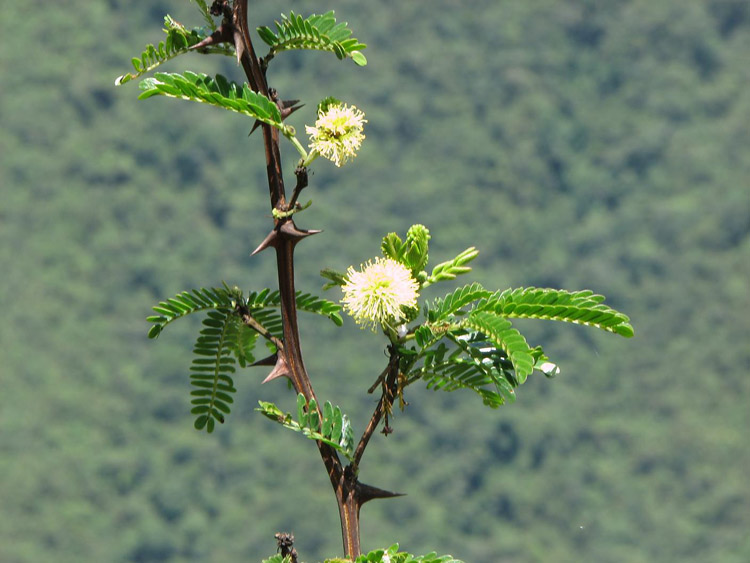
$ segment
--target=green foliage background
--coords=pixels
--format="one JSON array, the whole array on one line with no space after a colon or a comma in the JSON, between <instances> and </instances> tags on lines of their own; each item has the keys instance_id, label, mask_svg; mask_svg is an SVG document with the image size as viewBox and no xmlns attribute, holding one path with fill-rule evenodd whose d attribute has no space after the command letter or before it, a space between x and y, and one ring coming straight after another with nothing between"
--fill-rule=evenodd
<instances>
[{"instance_id":1,"label":"green foliage background","mask_svg":"<svg viewBox=\"0 0 750 563\"><path fill-rule=\"evenodd\" d=\"M368 504L362 513L365 550L399 541L405 550L448 552L466 561L743 562L750 560L750 439L750 348L750 194L750 9L744 0L577 1L371 2L305 0L251 5L257 25L268 25L285 9L304 14L333 9L368 46L366 68L315 53L280 53L269 78L284 98L302 98L308 105L289 120L299 130L312 121L316 101L331 94L367 112L367 140L358 161L341 170L316 162L309 193L315 204L297 220L301 227L326 229L299 247L299 289L317 292L321 266L343 269L376 255L381 235L421 221L433 231L431 257L435 264L474 244L483 252L472 266L485 288L530 285L594 289L631 317L638 334L631 342L583 328L536 322L521 326L564 370L559 379L530 378L516 404L490 412L471 393L439 394L415 387L391 437L376 436L364 460L364 481L408 494L404 499ZM197 325L176 327L154 344L146 339L149 306L186 288L231 283L252 290L274 283L273 255L248 256L270 225L260 134L247 138L251 123L221 110L161 99L138 102L136 86L112 86L144 44L159 40L162 17L167 12L188 26L201 23L198 12L187 1L69 1L52 3L6 2L0 53L0 269L2 273L0 336L0 560L5 562L156 561L256 561L274 551L274 531L294 531L304 561L341 552L335 503L315 447L252 412L260 398L292 410L295 398L280 382L258 387L266 372L250 369L234 378L239 391L231 419L211 436L193 430L188 398L191 341ZM303 349L318 394L351 414L375 404L365 391L387 360L366 334L347 321L344 330L318 318L302 320ZM186 54L165 67L241 76L231 59ZM353 425L361 432L366 417L353 415ZM290 183L294 155L285 158Z\"/></svg>"}]
</instances>

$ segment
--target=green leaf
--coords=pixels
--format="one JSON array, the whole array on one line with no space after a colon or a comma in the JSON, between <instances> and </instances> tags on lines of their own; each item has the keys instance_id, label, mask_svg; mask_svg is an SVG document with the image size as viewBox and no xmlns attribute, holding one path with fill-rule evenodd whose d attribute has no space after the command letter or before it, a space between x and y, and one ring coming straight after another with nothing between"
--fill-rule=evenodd
<instances>
[{"instance_id":1,"label":"green leaf","mask_svg":"<svg viewBox=\"0 0 750 563\"><path fill-rule=\"evenodd\" d=\"M270 51L264 60L269 61L279 52L296 49L303 49L325 51L334 53L339 59L350 58L359 66L365 66L367 62L366 57L360 52L366 45L351 37L352 32L347 27L346 23L336 23L334 12L330 11L322 15L314 14L305 19L291 11L288 17L282 13L281 20L275 22L276 32L265 26L259 27L257 31L261 39L270 46Z\"/></svg>"},{"instance_id":2,"label":"green leaf","mask_svg":"<svg viewBox=\"0 0 750 563\"><path fill-rule=\"evenodd\" d=\"M253 318L268 330L276 337L281 337L282 330L281 317L279 313L281 303L278 290L265 289L260 292L253 292L249 293L245 302ZM343 320L340 314L341 308L338 304L311 294L298 291L295 296L298 311L313 313L327 317L337 326L343 326Z\"/></svg>"},{"instance_id":3,"label":"green leaf","mask_svg":"<svg viewBox=\"0 0 750 563\"><path fill-rule=\"evenodd\" d=\"M628 317L604 304L604 297L587 290L572 292L557 289L526 287L528 288L508 289L490 298L482 307L491 310L508 318L526 318L554 320L591 326L630 338L635 334Z\"/></svg>"},{"instance_id":4,"label":"green leaf","mask_svg":"<svg viewBox=\"0 0 750 563\"><path fill-rule=\"evenodd\" d=\"M324 269L320 271L320 276L331 281L323 285L323 290L329 289L333 287L342 286L346 284L346 275L337 271L330 269Z\"/></svg>"},{"instance_id":5,"label":"green leaf","mask_svg":"<svg viewBox=\"0 0 750 563\"><path fill-rule=\"evenodd\" d=\"M314 398L311 398L308 405L307 418L307 424L308 428L316 432L320 430L320 420L317 408L317 404Z\"/></svg>"},{"instance_id":6,"label":"green leaf","mask_svg":"<svg viewBox=\"0 0 750 563\"><path fill-rule=\"evenodd\" d=\"M437 299L433 304L428 305L426 315L430 323L439 323L445 321L465 307L481 299L485 299L491 296L493 293L485 289L477 282L458 288L441 299Z\"/></svg>"},{"instance_id":7,"label":"green leaf","mask_svg":"<svg viewBox=\"0 0 750 563\"><path fill-rule=\"evenodd\" d=\"M330 402L326 402L324 405L323 414L323 420L321 428L321 433L325 436L331 436L331 433L334 421L333 416L333 408Z\"/></svg>"},{"instance_id":8,"label":"green leaf","mask_svg":"<svg viewBox=\"0 0 750 563\"><path fill-rule=\"evenodd\" d=\"M463 563L463 562L448 555L439 556L434 552L424 555L414 555L408 552L399 551L399 545L395 544L386 549L380 548L358 556L354 563L383 563L388 560L392 563ZM326 560L326 563L337 563L341 560ZM384 559L387 553L388 559Z\"/></svg>"},{"instance_id":9,"label":"green leaf","mask_svg":"<svg viewBox=\"0 0 750 563\"><path fill-rule=\"evenodd\" d=\"M454 391L460 389L469 389L480 395L484 404L496 408L506 403L511 403L515 401L514 387L518 385L511 363L502 349L497 348L479 333L460 333L447 335L458 348L449 353L448 347L442 342L432 349L423 351L424 362L422 366L409 372L409 377L416 375L425 380L429 389L448 391Z\"/></svg>"},{"instance_id":10,"label":"green leaf","mask_svg":"<svg viewBox=\"0 0 750 563\"><path fill-rule=\"evenodd\" d=\"M209 8L205 0L192 0L195 1L207 25L211 30L215 30L216 26L210 13Z\"/></svg>"},{"instance_id":11,"label":"green leaf","mask_svg":"<svg viewBox=\"0 0 750 563\"><path fill-rule=\"evenodd\" d=\"M321 315L328 317L336 326L343 326L343 320L340 314L341 306L333 302L308 293L303 293L298 291L296 294L296 302L298 310Z\"/></svg>"},{"instance_id":12,"label":"green leaf","mask_svg":"<svg viewBox=\"0 0 750 563\"><path fill-rule=\"evenodd\" d=\"M189 52L193 46L200 42L216 28L210 15L206 12L207 26L189 31L184 26L166 14L164 21L166 38L155 46L151 44L147 45L140 57L135 57L131 60L135 72L122 75L115 80L115 85L122 85L151 71L163 64L182 54ZM234 57L234 48L226 43L202 48L197 51L206 54L221 54ZM202 0L198 3L206 4Z\"/></svg>"},{"instance_id":13,"label":"green leaf","mask_svg":"<svg viewBox=\"0 0 750 563\"><path fill-rule=\"evenodd\" d=\"M384 237L381 245L381 249L384 257L392 259L399 262L403 262L406 246L395 232L391 232Z\"/></svg>"},{"instance_id":14,"label":"green leaf","mask_svg":"<svg viewBox=\"0 0 750 563\"><path fill-rule=\"evenodd\" d=\"M403 263L411 270L413 277L417 278L420 273L425 269L428 261L428 249L430 237L429 231L425 226L418 224L414 224L407 232L405 244L405 251L403 259Z\"/></svg>"},{"instance_id":15,"label":"green leaf","mask_svg":"<svg viewBox=\"0 0 750 563\"><path fill-rule=\"evenodd\" d=\"M331 420L331 424L330 437L332 441L339 443L343 434L343 415L339 407L336 406L330 420Z\"/></svg>"},{"instance_id":16,"label":"green leaf","mask_svg":"<svg viewBox=\"0 0 750 563\"><path fill-rule=\"evenodd\" d=\"M206 425L209 418L208 415L203 415L198 417L197 417L194 423L194 427L198 430L202 430Z\"/></svg>"},{"instance_id":17,"label":"green leaf","mask_svg":"<svg viewBox=\"0 0 750 563\"><path fill-rule=\"evenodd\" d=\"M299 393L297 396L297 421L305 421L304 425L302 426L306 426L306 417L305 418L306 412L307 402L303 394Z\"/></svg>"},{"instance_id":18,"label":"green leaf","mask_svg":"<svg viewBox=\"0 0 750 563\"><path fill-rule=\"evenodd\" d=\"M459 275L465 274L470 272L471 268L466 265L477 257L480 252L474 247L469 247L452 260L441 263L434 267L430 275L427 280L429 284L441 281L445 281L454 279Z\"/></svg>"},{"instance_id":19,"label":"green leaf","mask_svg":"<svg viewBox=\"0 0 750 563\"><path fill-rule=\"evenodd\" d=\"M436 340L442 338L442 334L437 334L432 330L430 326L426 325L421 325L414 330L414 335L416 343L422 348L427 348L433 344Z\"/></svg>"},{"instance_id":20,"label":"green leaf","mask_svg":"<svg viewBox=\"0 0 750 563\"><path fill-rule=\"evenodd\" d=\"M503 349L511 360L519 383L523 383L528 375L533 372L534 360L531 350L523 336L514 328L508 320L496 314L480 310L471 312L463 324L484 334L495 344Z\"/></svg>"},{"instance_id":21,"label":"green leaf","mask_svg":"<svg viewBox=\"0 0 750 563\"><path fill-rule=\"evenodd\" d=\"M259 401L260 407L255 409L270 419L281 424L286 428L293 430L312 440L324 442L340 452L351 461L354 454L354 437L353 430L347 416L342 413L339 407L333 407L328 401L324 404L319 417L315 401L311 399L309 407L302 393L297 395L297 420L292 419L291 414L285 414L273 403Z\"/></svg>"},{"instance_id":22,"label":"green leaf","mask_svg":"<svg viewBox=\"0 0 750 563\"><path fill-rule=\"evenodd\" d=\"M317 106L317 114L327 113L331 106L337 106L342 105L342 101L332 96L328 96L320 101Z\"/></svg>"},{"instance_id":23,"label":"green leaf","mask_svg":"<svg viewBox=\"0 0 750 563\"><path fill-rule=\"evenodd\" d=\"M284 413L274 404L269 402L259 401L260 408L255 409L260 412L272 420L277 421L283 421L284 417Z\"/></svg>"},{"instance_id":24,"label":"green leaf","mask_svg":"<svg viewBox=\"0 0 750 563\"><path fill-rule=\"evenodd\" d=\"M274 43L277 38L275 34L266 26L257 27L257 31L262 40L269 45Z\"/></svg>"},{"instance_id":25,"label":"green leaf","mask_svg":"<svg viewBox=\"0 0 750 563\"><path fill-rule=\"evenodd\" d=\"M350 51L350 55L352 59L357 65L362 66L366 66L367 62L366 58L360 51L356 50Z\"/></svg>"},{"instance_id":26,"label":"green leaf","mask_svg":"<svg viewBox=\"0 0 750 563\"><path fill-rule=\"evenodd\" d=\"M142 80L140 84L141 92L139 99L146 99L156 95L160 95L204 103L242 114L282 130L286 132L278 106L266 96L252 91L247 84L241 86L219 75L215 79L203 74L197 74L187 71L183 74L173 73L156 73L153 77Z\"/></svg>"},{"instance_id":27,"label":"green leaf","mask_svg":"<svg viewBox=\"0 0 750 563\"><path fill-rule=\"evenodd\" d=\"M193 313L223 307L234 307L231 296L223 289L219 288L207 289L203 288L196 290L192 290L192 293L185 291L172 298L161 302L152 309L160 314L156 316L150 316L146 319L153 324L148 333L149 338L155 338L159 336L165 326L178 319Z\"/></svg>"},{"instance_id":28,"label":"green leaf","mask_svg":"<svg viewBox=\"0 0 750 563\"><path fill-rule=\"evenodd\" d=\"M237 323L236 345L233 348L236 358L240 366L244 368L249 366L255 362L255 358L253 353L258 337L258 333L248 326L243 323Z\"/></svg>"},{"instance_id":29,"label":"green leaf","mask_svg":"<svg viewBox=\"0 0 750 563\"><path fill-rule=\"evenodd\" d=\"M226 415L231 414L229 404L234 403L232 395L236 392L231 374L235 372L235 358L240 347L244 346L241 337L246 327L232 309L220 308L208 312L207 316L202 323L203 327L193 349L194 357L190 370L190 379L192 387L191 395L193 407L191 413L199 416L195 423L195 427L200 430L204 428L210 433L214 428L216 420L224 424Z\"/></svg>"}]
</instances>

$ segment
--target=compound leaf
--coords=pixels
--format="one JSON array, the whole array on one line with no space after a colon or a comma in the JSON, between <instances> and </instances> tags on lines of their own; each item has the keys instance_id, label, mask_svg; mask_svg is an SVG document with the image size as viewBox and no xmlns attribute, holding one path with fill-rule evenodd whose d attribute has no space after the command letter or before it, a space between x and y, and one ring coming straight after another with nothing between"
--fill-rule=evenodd
<instances>
[{"instance_id":1,"label":"compound leaf","mask_svg":"<svg viewBox=\"0 0 750 563\"><path fill-rule=\"evenodd\" d=\"M215 421L225 423L225 416L231 412L229 405L234 402L232 396L236 391L231 374L235 373L235 361L232 354L237 345L238 324L242 324L231 309L220 308L209 312L194 346L194 359L190 369L190 378L193 389L191 393L193 406L191 413L198 416L194 425L199 430L206 429L210 434L215 426Z\"/></svg>"},{"instance_id":2,"label":"compound leaf","mask_svg":"<svg viewBox=\"0 0 750 563\"><path fill-rule=\"evenodd\" d=\"M633 337L634 331L627 316L604 304L604 297L587 290L572 292L563 290L544 288L529 287L525 288L508 289L492 297L483 307L507 318L526 318L555 320L591 326L627 337Z\"/></svg>"},{"instance_id":3,"label":"compound leaf","mask_svg":"<svg viewBox=\"0 0 750 563\"><path fill-rule=\"evenodd\" d=\"M334 407L328 401L323 405L323 409L318 411L316 402L312 399L308 405L303 394L297 394L297 417L295 421L290 413L285 413L273 403L259 401L259 408L255 409L270 419L281 424L285 427L300 433L309 439L324 442L343 454L349 461L353 460L354 450L354 434L349 419L338 406Z\"/></svg>"},{"instance_id":4,"label":"compound leaf","mask_svg":"<svg viewBox=\"0 0 750 563\"><path fill-rule=\"evenodd\" d=\"M153 324L148 333L149 338L157 338L165 326L177 319L192 313L223 307L234 307L233 297L224 289L218 288L207 289L202 288L183 292L174 297L161 302L152 309L159 314L147 317L147 321Z\"/></svg>"},{"instance_id":5,"label":"compound leaf","mask_svg":"<svg viewBox=\"0 0 750 563\"><path fill-rule=\"evenodd\" d=\"M458 288L444 297L436 300L433 304L428 306L426 316L431 323L438 323L447 320L451 315L455 315L463 308L474 302L491 296L493 293L485 289L477 282Z\"/></svg>"},{"instance_id":6,"label":"compound leaf","mask_svg":"<svg viewBox=\"0 0 750 563\"><path fill-rule=\"evenodd\" d=\"M471 272L471 267L466 265L477 257L480 252L474 247L469 247L452 260L441 263L434 267L427 281L431 284L440 281L446 281L454 279L459 275L465 274Z\"/></svg>"},{"instance_id":7,"label":"compound leaf","mask_svg":"<svg viewBox=\"0 0 750 563\"><path fill-rule=\"evenodd\" d=\"M115 85L122 85L151 71L163 64L182 54L190 52L191 48L203 40L215 27L209 15L205 12L208 18L206 27L188 30L183 25L176 21L167 14L164 19L166 37L155 46L151 44L146 46L140 57L134 57L131 62L135 71L119 76L115 81ZM204 54L220 54L234 56L234 49L228 45L222 44L201 48L197 51Z\"/></svg>"},{"instance_id":8,"label":"compound leaf","mask_svg":"<svg viewBox=\"0 0 750 563\"><path fill-rule=\"evenodd\" d=\"M265 60L269 61L278 53L286 50L303 49L325 51L334 53L340 59L351 58L357 65L362 66L367 64L366 57L360 52L367 46L351 36L353 32L348 28L346 23L336 23L334 12L330 11L321 15L314 14L305 19L293 12L288 15L281 14L281 21L275 21L276 32L265 26L257 28L260 38L271 47Z\"/></svg>"},{"instance_id":9,"label":"compound leaf","mask_svg":"<svg viewBox=\"0 0 750 563\"><path fill-rule=\"evenodd\" d=\"M206 75L185 71L184 74L172 73L158 73L141 81L139 86L142 91L138 99L146 99L156 95L160 95L204 103L246 115L264 123L285 131L279 108L276 104L264 95L252 91L247 84L240 85L229 81L220 74L213 78Z\"/></svg>"},{"instance_id":10,"label":"compound leaf","mask_svg":"<svg viewBox=\"0 0 750 563\"><path fill-rule=\"evenodd\" d=\"M480 310L471 312L463 324L476 330L487 336L490 341L504 350L513 364L519 383L523 383L528 375L532 373L535 361L530 348L524 337L512 326L510 321L505 318L490 312Z\"/></svg>"}]
</instances>

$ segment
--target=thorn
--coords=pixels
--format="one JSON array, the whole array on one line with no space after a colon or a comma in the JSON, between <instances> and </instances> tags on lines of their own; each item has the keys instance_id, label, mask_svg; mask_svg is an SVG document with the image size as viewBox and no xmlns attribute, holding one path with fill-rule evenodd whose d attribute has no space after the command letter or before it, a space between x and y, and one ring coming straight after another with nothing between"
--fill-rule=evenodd
<instances>
[{"instance_id":1,"label":"thorn","mask_svg":"<svg viewBox=\"0 0 750 563\"><path fill-rule=\"evenodd\" d=\"M292 220L283 223L280 227L280 232L286 236L296 241L302 240L303 238L320 233L323 230L306 230L297 228L297 227Z\"/></svg>"},{"instance_id":2,"label":"thorn","mask_svg":"<svg viewBox=\"0 0 750 563\"><path fill-rule=\"evenodd\" d=\"M277 359L278 355L275 353L271 355L257 361L250 365L250 367L265 366L273 366L277 363Z\"/></svg>"},{"instance_id":3,"label":"thorn","mask_svg":"<svg viewBox=\"0 0 750 563\"><path fill-rule=\"evenodd\" d=\"M237 63L240 64L242 58L245 52L245 46L243 41L242 36L238 29L237 30L235 25L233 36L233 40L235 47L236 55L237 59Z\"/></svg>"},{"instance_id":4,"label":"thorn","mask_svg":"<svg viewBox=\"0 0 750 563\"><path fill-rule=\"evenodd\" d=\"M248 135L248 136L252 135L255 130L262 124L262 122L256 119L251 130Z\"/></svg>"},{"instance_id":5,"label":"thorn","mask_svg":"<svg viewBox=\"0 0 750 563\"><path fill-rule=\"evenodd\" d=\"M322 232L322 230L306 230L297 228L292 219L287 221L274 228L251 254L253 256L269 247L277 247L279 235L291 240L295 243L309 236Z\"/></svg>"},{"instance_id":6,"label":"thorn","mask_svg":"<svg viewBox=\"0 0 750 563\"><path fill-rule=\"evenodd\" d=\"M358 503L360 506L368 501L376 499L393 498L404 496L406 495L403 493L396 493L357 482L356 486L357 492Z\"/></svg>"},{"instance_id":7,"label":"thorn","mask_svg":"<svg viewBox=\"0 0 750 563\"><path fill-rule=\"evenodd\" d=\"M261 243L250 255L253 256L264 250L270 246L275 246L278 235L278 231L274 228L265 238Z\"/></svg>"},{"instance_id":8,"label":"thorn","mask_svg":"<svg viewBox=\"0 0 750 563\"><path fill-rule=\"evenodd\" d=\"M228 26L221 24L212 34L203 40L189 48L189 50L198 50L202 48L221 43L232 42L232 32Z\"/></svg>"},{"instance_id":9,"label":"thorn","mask_svg":"<svg viewBox=\"0 0 750 563\"><path fill-rule=\"evenodd\" d=\"M283 356L278 356L275 366L271 372L261 383L264 384L278 378L283 377L289 377L289 370L286 361Z\"/></svg>"},{"instance_id":10,"label":"thorn","mask_svg":"<svg viewBox=\"0 0 750 563\"><path fill-rule=\"evenodd\" d=\"M284 105L288 102L282 102L282 107L280 111L281 116L282 120L286 119L290 115L296 111L304 106L304 104L296 105L292 105L299 100L292 100L290 106Z\"/></svg>"}]
</instances>

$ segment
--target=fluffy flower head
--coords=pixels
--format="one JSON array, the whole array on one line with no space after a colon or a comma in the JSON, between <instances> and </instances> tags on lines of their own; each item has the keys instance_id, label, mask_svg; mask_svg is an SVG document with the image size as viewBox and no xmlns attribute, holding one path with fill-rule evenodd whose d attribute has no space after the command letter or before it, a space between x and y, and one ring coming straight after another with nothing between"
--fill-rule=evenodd
<instances>
[{"instance_id":1,"label":"fluffy flower head","mask_svg":"<svg viewBox=\"0 0 750 563\"><path fill-rule=\"evenodd\" d=\"M394 325L405 318L401 306L412 307L416 306L419 286L407 267L392 259L377 257L374 263L370 261L361 266L361 272L349 267L346 276L346 284L342 287L344 294L342 301L345 309L362 328L371 328L375 330L379 325L386 324Z\"/></svg>"},{"instance_id":2,"label":"fluffy flower head","mask_svg":"<svg viewBox=\"0 0 750 563\"><path fill-rule=\"evenodd\" d=\"M368 121L364 119L364 113L353 106L349 107L344 104L335 104L327 107L324 111L320 111L314 127L306 126L306 131L310 138L310 148L324 157L332 161L338 168L356 156L356 151L360 148L362 141L365 137L363 133L363 125Z\"/></svg>"}]
</instances>

